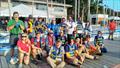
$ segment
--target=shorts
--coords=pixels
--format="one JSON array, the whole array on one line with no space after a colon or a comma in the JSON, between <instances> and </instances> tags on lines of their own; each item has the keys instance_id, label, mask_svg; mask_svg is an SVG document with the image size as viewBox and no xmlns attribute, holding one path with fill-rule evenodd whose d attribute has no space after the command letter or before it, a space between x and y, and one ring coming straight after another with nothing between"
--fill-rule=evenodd
<instances>
[{"instance_id":1,"label":"shorts","mask_svg":"<svg viewBox=\"0 0 120 68\"><path fill-rule=\"evenodd\" d=\"M29 63L30 57L30 55L27 55L24 53L19 52L19 60L22 59L23 59L24 63Z\"/></svg>"},{"instance_id":2,"label":"shorts","mask_svg":"<svg viewBox=\"0 0 120 68\"><path fill-rule=\"evenodd\" d=\"M113 30L109 30L109 34L112 34L116 31Z\"/></svg>"},{"instance_id":3,"label":"shorts","mask_svg":"<svg viewBox=\"0 0 120 68\"><path fill-rule=\"evenodd\" d=\"M18 39L18 35L12 35L11 33L10 38L10 42L11 48L15 48L17 44Z\"/></svg>"}]
</instances>

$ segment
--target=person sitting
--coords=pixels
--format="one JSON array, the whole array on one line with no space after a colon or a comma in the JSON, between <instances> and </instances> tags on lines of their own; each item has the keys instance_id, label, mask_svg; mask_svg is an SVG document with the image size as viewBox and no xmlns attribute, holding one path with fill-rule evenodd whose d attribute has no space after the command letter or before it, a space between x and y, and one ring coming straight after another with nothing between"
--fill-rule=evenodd
<instances>
[{"instance_id":1,"label":"person sitting","mask_svg":"<svg viewBox=\"0 0 120 68\"><path fill-rule=\"evenodd\" d=\"M49 31L49 32L45 40L45 48L47 52L47 55L49 53L50 49L55 43L55 37L53 33L53 31Z\"/></svg>"},{"instance_id":2,"label":"person sitting","mask_svg":"<svg viewBox=\"0 0 120 68\"><path fill-rule=\"evenodd\" d=\"M64 59L64 55L65 51L64 53L64 47L60 45L62 45L62 41L61 40L57 40L56 44L52 46L50 50L49 55L47 58L47 62L49 63L52 68L64 68L65 64Z\"/></svg>"},{"instance_id":3,"label":"person sitting","mask_svg":"<svg viewBox=\"0 0 120 68\"><path fill-rule=\"evenodd\" d=\"M34 37L31 39L32 47L32 55L34 59L37 59L38 58L38 60L41 56L45 56L45 50L44 52L45 43L43 41L43 37L42 39L41 34L42 33L38 32L36 33L36 37ZM37 56L38 56L38 57L37 57Z\"/></svg>"},{"instance_id":4,"label":"person sitting","mask_svg":"<svg viewBox=\"0 0 120 68\"><path fill-rule=\"evenodd\" d=\"M79 33L78 35L77 31L73 31L73 36L75 40L77 37L79 37Z\"/></svg>"},{"instance_id":5,"label":"person sitting","mask_svg":"<svg viewBox=\"0 0 120 68\"><path fill-rule=\"evenodd\" d=\"M95 46L90 42L90 35L87 35L85 39L84 44L87 49L91 55L97 54L98 55L102 55L100 48L101 47Z\"/></svg>"},{"instance_id":6,"label":"person sitting","mask_svg":"<svg viewBox=\"0 0 120 68\"><path fill-rule=\"evenodd\" d=\"M95 36L94 41L95 46L100 48L101 50L101 52L106 53L107 51L107 50L104 46L104 37L102 36L102 32L100 31L97 32L99 33Z\"/></svg>"},{"instance_id":7,"label":"person sitting","mask_svg":"<svg viewBox=\"0 0 120 68\"><path fill-rule=\"evenodd\" d=\"M75 43L76 44L78 49L78 53L81 55L84 55L86 59L87 58L92 59L94 60L99 58L95 56L89 54L88 50L86 50L86 47L80 43L80 38L78 37L74 40L76 40Z\"/></svg>"},{"instance_id":8,"label":"person sitting","mask_svg":"<svg viewBox=\"0 0 120 68\"><path fill-rule=\"evenodd\" d=\"M29 64L30 59L28 58L30 58L31 44L30 40L28 39L28 35L25 33L23 33L22 36L22 38L18 40L17 44L18 48L19 60L19 68L22 68L23 59L25 64Z\"/></svg>"},{"instance_id":9,"label":"person sitting","mask_svg":"<svg viewBox=\"0 0 120 68\"><path fill-rule=\"evenodd\" d=\"M66 36L65 36L63 31L62 30L56 38L56 40L60 39L62 42L63 47L66 43L67 41L67 40Z\"/></svg>"},{"instance_id":10,"label":"person sitting","mask_svg":"<svg viewBox=\"0 0 120 68\"><path fill-rule=\"evenodd\" d=\"M67 63L79 66L83 63L85 57L81 55L78 54L78 50L76 44L74 44L74 39L75 38L71 37L68 43L65 47L65 51L66 61Z\"/></svg>"}]
</instances>

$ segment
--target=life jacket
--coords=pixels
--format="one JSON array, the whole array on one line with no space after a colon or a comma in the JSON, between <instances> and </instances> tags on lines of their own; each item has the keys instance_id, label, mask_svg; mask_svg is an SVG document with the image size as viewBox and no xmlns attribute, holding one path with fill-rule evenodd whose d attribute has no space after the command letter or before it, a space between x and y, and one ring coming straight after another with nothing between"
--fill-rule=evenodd
<instances>
[{"instance_id":1,"label":"life jacket","mask_svg":"<svg viewBox=\"0 0 120 68\"><path fill-rule=\"evenodd\" d=\"M98 45L99 45L103 44L103 39L105 39L101 36L97 36L96 40Z\"/></svg>"},{"instance_id":2,"label":"life jacket","mask_svg":"<svg viewBox=\"0 0 120 68\"><path fill-rule=\"evenodd\" d=\"M41 47L41 45L42 39L40 38L39 42L38 42L36 37L34 37L34 45L37 47ZM39 45L38 46L38 44L39 44Z\"/></svg>"},{"instance_id":3,"label":"life jacket","mask_svg":"<svg viewBox=\"0 0 120 68\"><path fill-rule=\"evenodd\" d=\"M61 36L59 34L56 40L60 39L62 42L62 44L65 44L66 38L65 36Z\"/></svg>"},{"instance_id":4,"label":"life jacket","mask_svg":"<svg viewBox=\"0 0 120 68\"><path fill-rule=\"evenodd\" d=\"M30 33L33 31L32 25L33 26L32 22L30 21L28 21L28 28L31 29L27 32Z\"/></svg>"},{"instance_id":5,"label":"life jacket","mask_svg":"<svg viewBox=\"0 0 120 68\"><path fill-rule=\"evenodd\" d=\"M86 35L85 34L83 35L82 36L84 42L86 39Z\"/></svg>"},{"instance_id":6,"label":"life jacket","mask_svg":"<svg viewBox=\"0 0 120 68\"><path fill-rule=\"evenodd\" d=\"M75 45L70 46L72 45L67 45L69 48L69 52L71 57L74 56L75 50Z\"/></svg>"},{"instance_id":7,"label":"life jacket","mask_svg":"<svg viewBox=\"0 0 120 68\"><path fill-rule=\"evenodd\" d=\"M62 46L59 48L58 48L54 45L50 55L50 57L56 60L58 59L61 60L63 55L64 49ZM57 53L57 51L58 51L58 52Z\"/></svg>"}]
</instances>

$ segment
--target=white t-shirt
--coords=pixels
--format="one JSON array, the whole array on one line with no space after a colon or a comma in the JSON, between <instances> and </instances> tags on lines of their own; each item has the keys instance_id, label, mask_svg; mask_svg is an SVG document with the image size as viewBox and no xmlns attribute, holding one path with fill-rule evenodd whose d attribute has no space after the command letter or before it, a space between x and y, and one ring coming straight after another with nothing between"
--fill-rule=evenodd
<instances>
[{"instance_id":1,"label":"white t-shirt","mask_svg":"<svg viewBox=\"0 0 120 68\"><path fill-rule=\"evenodd\" d=\"M71 22L67 22L68 28L68 34L73 34L74 28L78 25L74 22L70 23Z\"/></svg>"}]
</instances>

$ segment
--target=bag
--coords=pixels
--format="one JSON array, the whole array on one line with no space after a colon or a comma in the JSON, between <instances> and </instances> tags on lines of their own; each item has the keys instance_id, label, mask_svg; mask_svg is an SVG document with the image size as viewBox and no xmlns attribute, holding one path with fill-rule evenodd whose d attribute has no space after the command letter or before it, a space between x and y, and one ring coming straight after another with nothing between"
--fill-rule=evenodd
<instances>
[{"instance_id":1,"label":"bag","mask_svg":"<svg viewBox=\"0 0 120 68\"><path fill-rule=\"evenodd\" d=\"M102 53L107 53L107 51L106 47L102 47L104 48L100 48L100 49Z\"/></svg>"}]
</instances>

